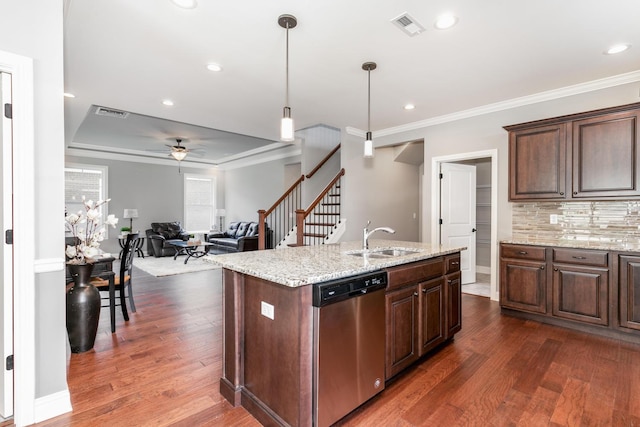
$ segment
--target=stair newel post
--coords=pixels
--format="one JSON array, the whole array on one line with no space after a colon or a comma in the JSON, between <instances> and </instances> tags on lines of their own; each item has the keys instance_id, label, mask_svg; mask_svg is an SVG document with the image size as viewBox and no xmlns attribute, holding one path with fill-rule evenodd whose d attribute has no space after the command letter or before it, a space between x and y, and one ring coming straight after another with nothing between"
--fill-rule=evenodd
<instances>
[{"instance_id":1,"label":"stair newel post","mask_svg":"<svg viewBox=\"0 0 640 427\"><path fill-rule=\"evenodd\" d=\"M304 246L304 222L306 211L302 209L296 209L296 225L297 229L296 238L296 246Z\"/></svg>"},{"instance_id":2,"label":"stair newel post","mask_svg":"<svg viewBox=\"0 0 640 427\"><path fill-rule=\"evenodd\" d=\"M258 210L259 219L258 224L258 250L264 250L266 247L266 237L267 239L266 232L265 222L266 216L266 211L261 209L262 210Z\"/></svg>"}]
</instances>

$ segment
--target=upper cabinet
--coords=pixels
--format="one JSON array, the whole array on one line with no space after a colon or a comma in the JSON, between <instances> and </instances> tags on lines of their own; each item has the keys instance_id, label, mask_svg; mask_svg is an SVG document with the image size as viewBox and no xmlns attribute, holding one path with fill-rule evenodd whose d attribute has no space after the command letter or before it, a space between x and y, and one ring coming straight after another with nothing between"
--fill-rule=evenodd
<instances>
[{"instance_id":1,"label":"upper cabinet","mask_svg":"<svg viewBox=\"0 0 640 427\"><path fill-rule=\"evenodd\" d=\"M640 173L638 169L640 162L640 129L638 125L640 114L640 103L505 127L509 134L509 201L546 200L602 200L640 198Z\"/></svg>"}]
</instances>

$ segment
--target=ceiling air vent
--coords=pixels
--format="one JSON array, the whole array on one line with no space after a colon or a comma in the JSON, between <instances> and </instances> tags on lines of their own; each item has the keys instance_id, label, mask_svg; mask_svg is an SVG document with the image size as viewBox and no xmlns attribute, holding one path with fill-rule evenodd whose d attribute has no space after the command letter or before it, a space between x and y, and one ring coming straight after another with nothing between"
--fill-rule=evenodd
<instances>
[{"instance_id":1,"label":"ceiling air vent","mask_svg":"<svg viewBox=\"0 0 640 427\"><path fill-rule=\"evenodd\" d=\"M408 13L403 13L390 21L397 26L410 36L414 36L419 34L426 29L420 24L412 17Z\"/></svg>"},{"instance_id":2,"label":"ceiling air vent","mask_svg":"<svg viewBox=\"0 0 640 427\"><path fill-rule=\"evenodd\" d=\"M116 118L126 119L129 114L129 112L102 107L97 107L95 113L96 115L113 117Z\"/></svg>"}]
</instances>

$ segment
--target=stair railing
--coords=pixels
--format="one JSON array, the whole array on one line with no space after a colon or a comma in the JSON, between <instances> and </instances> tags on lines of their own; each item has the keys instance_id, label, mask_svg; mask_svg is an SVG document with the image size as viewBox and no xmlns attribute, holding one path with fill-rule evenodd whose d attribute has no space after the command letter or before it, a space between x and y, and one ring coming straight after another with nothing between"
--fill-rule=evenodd
<instances>
[{"instance_id":1,"label":"stair railing","mask_svg":"<svg viewBox=\"0 0 640 427\"><path fill-rule=\"evenodd\" d=\"M340 149L341 145L342 144L338 144L331 152L327 154L324 159L321 160L318 164L310 173L306 175L306 178L311 178L328 160Z\"/></svg>"},{"instance_id":2,"label":"stair railing","mask_svg":"<svg viewBox=\"0 0 640 427\"><path fill-rule=\"evenodd\" d=\"M286 233L292 230L295 224L295 219L292 213L301 208L302 202L301 185L305 178L302 174L287 191L267 210L259 210L258 235L268 237L259 239L258 244L258 249L274 248L275 243L279 242L284 238ZM266 235L266 230L267 225L271 232L269 236Z\"/></svg>"},{"instance_id":3,"label":"stair railing","mask_svg":"<svg viewBox=\"0 0 640 427\"><path fill-rule=\"evenodd\" d=\"M297 236L296 246L310 245L327 235L326 231L329 227L333 227L340 219L340 184L341 178L346 173L343 167L338 174L334 178L310 205L306 210L302 209L296 210L296 218ZM308 218L312 219L306 223L312 229L305 228L305 222Z\"/></svg>"}]
</instances>

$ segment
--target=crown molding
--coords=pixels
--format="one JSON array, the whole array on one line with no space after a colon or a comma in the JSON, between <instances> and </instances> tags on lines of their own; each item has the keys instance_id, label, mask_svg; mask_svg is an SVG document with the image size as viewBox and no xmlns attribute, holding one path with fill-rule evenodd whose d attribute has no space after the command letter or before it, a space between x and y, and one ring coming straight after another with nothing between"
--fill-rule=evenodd
<instances>
[{"instance_id":1,"label":"crown molding","mask_svg":"<svg viewBox=\"0 0 640 427\"><path fill-rule=\"evenodd\" d=\"M640 81L640 70L617 75L561 88L490 104L453 113L435 117L394 127L379 130L374 132L375 137L382 137L442 124L492 113L529 105L581 94ZM358 128L347 127L345 132L354 136L363 137L366 133Z\"/></svg>"}]
</instances>

